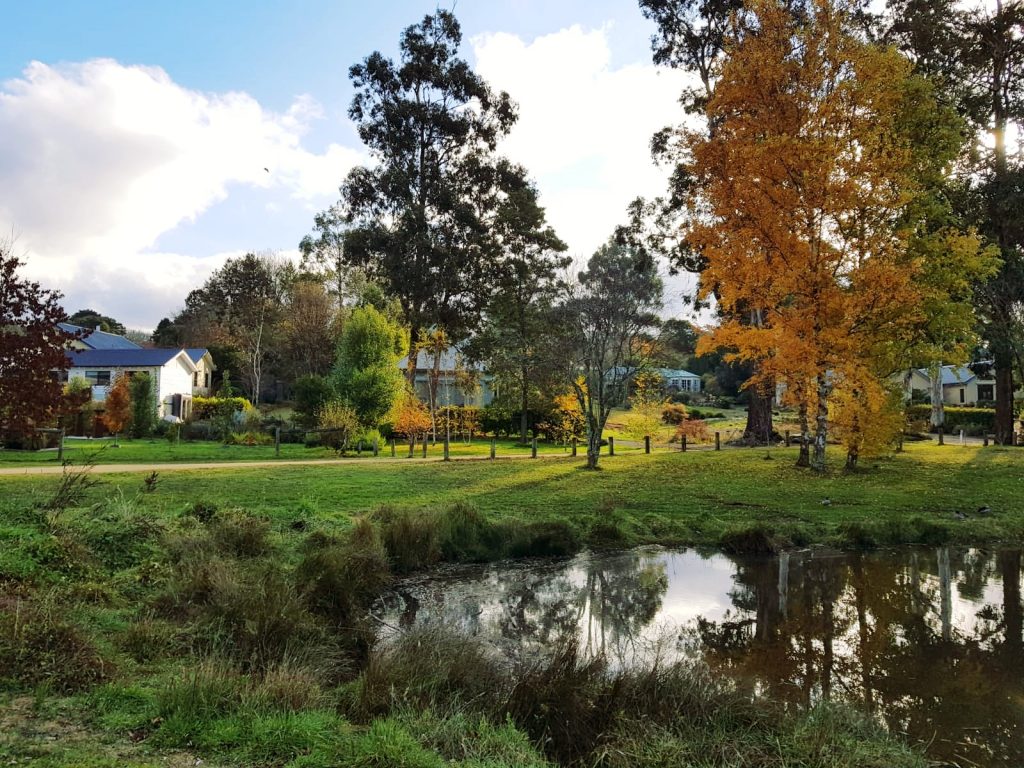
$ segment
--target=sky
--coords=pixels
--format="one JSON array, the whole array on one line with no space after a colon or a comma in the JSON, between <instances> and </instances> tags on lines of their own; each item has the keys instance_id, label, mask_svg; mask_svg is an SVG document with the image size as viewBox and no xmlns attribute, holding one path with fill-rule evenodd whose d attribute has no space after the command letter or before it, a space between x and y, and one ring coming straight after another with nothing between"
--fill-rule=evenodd
<instances>
[{"instance_id":1,"label":"sky","mask_svg":"<svg viewBox=\"0 0 1024 768\"><path fill-rule=\"evenodd\" d=\"M179 0L173 3L55 0L44 3L0 3L4 8L4 45L0 47L0 237L14 237L15 253L27 261L22 274L63 292L67 311L88 307L145 330L181 307L187 294L228 258L250 251L276 251L293 258L316 213L337 201L339 184L352 167L369 162L346 111L353 95L347 68L376 49L395 57L401 30L438 8L436 0L386 0L374 3L328 0ZM651 163L647 144L653 132L682 118L677 99L684 85L682 74L653 67L648 42L654 29L631 0L459 0L451 5L464 28L462 56L496 89L507 90L519 106L520 120L498 151L525 165L537 184L550 221L582 261L624 220L626 203L638 196L659 194L666 174ZM667 314L678 314L688 279L668 280Z\"/></svg>"}]
</instances>

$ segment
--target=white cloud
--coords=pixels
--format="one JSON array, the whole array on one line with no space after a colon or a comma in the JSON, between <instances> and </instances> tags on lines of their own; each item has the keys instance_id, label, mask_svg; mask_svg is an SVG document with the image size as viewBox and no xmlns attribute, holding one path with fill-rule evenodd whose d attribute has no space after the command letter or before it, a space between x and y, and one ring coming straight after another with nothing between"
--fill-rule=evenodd
<instances>
[{"instance_id":1,"label":"white cloud","mask_svg":"<svg viewBox=\"0 0 1024 768\"><path fill-rule=\"evenodd\" d=\"M506 32L481 35L472 40L478 71L494 88L507 90L520 105L520 119L502 148L511 157L524 164L537 181L549 219L574 253L587 257L611 234L615 226L625 222L627 203L639 196L653 196L665 192L667 172L656 167L650 158L649 143L653 133L682 119L678 98L687 81L683 73L654 67L651 63L633 63L613 68L607 28L588 30L575 26L527 42ZM670 282L670 304L678 308L676 297L688 281L674 278Z\"/></svg>"},{"instance_id":2,"label":"white cloud","mask_svg":"<svg viewBox=\"0 0 1024 768\"><path fill-rule=\"evenodd\" d=\"M226 258L226 254L190 256L151 252L161 235L193 221L238 185L267 190L279 203L293 199L304 204L334 198L340 179L363 157L359 151L332 143L322 154L306 150L300 142L311 120L322 118L323 110L310 96L299 96L285 114L271 113L246 93L206 94L180 87L161 68L124 65L104 59L56 67L32 62L20 78L5 82L0 89L0 231L14 231L30 256L27 272L65 290L74 305L90 303L98 310L113 313L128 324L149 325L183 301L185 294Z\"/></svg>"}]
</instances>

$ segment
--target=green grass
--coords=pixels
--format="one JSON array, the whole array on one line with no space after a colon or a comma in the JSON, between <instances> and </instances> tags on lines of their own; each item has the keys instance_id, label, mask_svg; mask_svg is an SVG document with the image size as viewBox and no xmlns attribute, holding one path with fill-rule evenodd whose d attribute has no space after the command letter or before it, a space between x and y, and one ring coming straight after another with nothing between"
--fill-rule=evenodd
<instances>
[{"instance_id":1,"label":"green grass","mask_svg":"<svg viewBox=\"0 0 1024 768\"><path fill-rule=\"evenodd\" d=\"M837 467L822 478L794 468L795 451L761 449L624 455L603 459L601 472L584 472L578 459L429 463L404 461L165 472L152 492L142 492L144 473L109 474L66 509L44 512L59 476L0 476L0 762L58 767L171 765L276 766L552 766L578 758L587 765L607 743L606 765L772 766L922 766L923 760L846 710L821 709L791 716L696 682L682 669L614 681L580 663L514 675L466 643L414 643L404 661L367 647L366 605L391 575L425 564L535 553L590 545L620 546L647 541L760 546L763 540L865 545L904 541L1024 541L1024 453L1010 449L915 444L850 476ZM956 520L952 512L991 505L991 516ZM399 551L416 543L424 552L402 564Z\"/></svg>"},{"instance_id":2,"label":"green grass","mask_svg":"<svg viewBox=\"0 0 1024 768\"><path fill-rule=\"evenodd\" d=\"M340 456L332 449L287 443L280 446L280 456L276 457L273 445L261 446L225 445L210 441L181 442L174 444L162 439L121 440L116 448L110 438L92 440L69 439L65 446L65 459L78 464L90 458L97 464L256 461L326 459L336 459ZM0 450L0 467L57 466L58 462L56 450L34 451ZM490 441L477 439L470 443L460 440L451 440L450 454L457 457L470 456L485 457L489 455ZM530 454L530 445L523 446L510 439L499 439L496 448L498 457ZM565 454L569 448L539 442L537 452L545 454ZM441 440L428 446L428 456L437 457L444 455ZM408 458L408 445L400 442L396 445L397 458ZM380 458L390 459L390 446L382 442L380 446ZM372 450L368 444L361 454L362 458L372 456ZM417 458L422 456L422 443L417 443L415 454ZM357 456L356 450L348 452L348 458Z\"/></svg>"},{"instance_id":3,"label":"green grass","mask_svg":"<svg viewBox=\"0 0 1024 768\"><path fill-rule=\"evenodd\" d=\"M142 495L139 505L155 518L175 516L193 502L244 508L285 526L295 520L343 522L384 505L419 508L465 501L491 518L562 519L584 530L598 520L616 519L632 534L630 541L717 544L726 532L758 526L798 543L875 540L879 543L945 540L963 542L1024 540L1024 453L1011 449L911 444L903 454L867 463L862 471L846 475L837 466L823 478L794 467L795 449L772 451L768 461L765 449L619 455L601 460L601 472L581 471L579 460L424 463L391 459L347 465L307 466L169 472L159 476L156 493ZM55 477L0 477L0 516L47 498L56 481ZM129 498L141 489L142 475L110 475L88 493L88 504L122 493ZM0 526L0 541L20 535L17 525ZM986 504L994 510L988 517L975 517L972 511ZM967 511L969 520L955 520L953 512Z\"/></svg>"}]
</instances>

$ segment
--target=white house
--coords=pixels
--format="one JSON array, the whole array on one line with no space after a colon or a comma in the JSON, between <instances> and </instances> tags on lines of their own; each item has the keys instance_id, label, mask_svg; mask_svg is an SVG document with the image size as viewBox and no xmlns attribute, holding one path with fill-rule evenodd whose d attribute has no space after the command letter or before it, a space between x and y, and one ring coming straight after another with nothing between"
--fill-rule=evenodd
<instances>
[{"instance_id":1,"label":"white house","mask_svg":"<svg viewBox=\"0 0 1024 768\"><path fill-rule=\"evenodd\" d=\"M682 392L690 392L697 393L701 392L702 381L701 377L688 371L680 369L673 369L661 368L656 370L663 379L668 390Z\"/></svg>"},{"instance_id":2,"label":"white house","mask_svg":"<svg viewBox=\"0 0 1024 768\"><path fill-rule=\"evenodd\" d=\"M187 348L185 351L197 369L193 374L192 395L197 396L209 396L211 392L212 374L216 367L208 350L204 348Z\"/></svg>"},{"instance_id":3,"label":"white house","mask_svg":"<svg viewBox=\"0 0 1024 768\"><path fill-rule=\"evenodd\" d=\"M64 352L69 360L68 379L83 378L92 386L93 401L99 403L104 401L109 388L118 376L148 373L153 378L159 417L170 420L185 419L191 414L194 376L199 369L185 349L152 349L136 348L132 349L69 349Z\"/></svg>"}]
</instances>

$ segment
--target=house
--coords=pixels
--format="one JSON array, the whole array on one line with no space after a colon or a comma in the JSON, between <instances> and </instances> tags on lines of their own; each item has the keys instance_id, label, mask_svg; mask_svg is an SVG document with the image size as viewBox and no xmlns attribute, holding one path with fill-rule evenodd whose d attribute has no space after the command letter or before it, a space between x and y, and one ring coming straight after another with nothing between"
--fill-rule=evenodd
<instances>
[{"instance_id":1,"label":"house","mask_svg":"<svg viewBox=\"0 0 1024 768\"><path fill-rule=\"evenodd\" d=\"M959 406L976 406L980 403L991 403L995 398L995 382L990 364L978 364L973 367L985 375L980 375L968 366L945 365L941 369L941 380L943 395L943 401L946 405ZM923 399L930 399L932 381L928 369L913 369L903 378L907 399L913 399L915 394Z\"/></svg>"},{"instance_id":2,"label":"house","mask_svg":"<svg viewBox=\"0 0 1024 768\"><path fill-rule=\"evenodd\" d=\"M688 371L680 369L672 369L660 368L655 370L664 380L666 389L677 392L690 392L697 393L701 392L702 381L701 377Z\"/></svg>"},{"instance_id":3,"label":"house","mask_svg":"<svg viewBox=\"0 0 1024 768\"><path fill-rule=\"evenodd\" d=\"M216 368L211 355L206 348L189 348L184 350L197 368L193 374L192 395L205 397L211 395L212 375Z\"/></svg>"},{"instance_id":4,"label":"house","mask_svg":"<svg viewBox=\"0 0 1024 768\"><path fill-rule=\"evenodd\" d=\"M194 376L199 370L186 350L180 349L136 349L69 349L65 351L69 364L67 379L83 378L92 386L92 402L102 404L110 387L116 378L122 375L132 376L141 373L148 373L153 379L159 417L168 420L186 419L191 414Z\"/></svg>"},{"instance_id":5,"label":"house","mask_svg":"<svg viewBox=\"0 0 1024 768\"><path fill-rule=\"evenodd\" d=\"M442 353L439 367L436 394L436 405L441 406L486 406L494 400L493 376L485 372L481 364L471 364L464 359L457 348L451 346ZM417 354L414 387L416 395L424 402L430 403L430 386L434 370L434 355L427 351L421 351ZM401 371L406 372L409 357L405 356L397 363ZM466 386L467 378L474 379L476 386ZM474 376L466 377L467 372Z\"/></svg>"},{"instance_id":6,"label":"house","mask_svg":"<svg viewBox=\"0 0 1024 768\"><path fill-rule=\"evenodd\" d=\"M94 330L89 329L68 323L57 323L59 328L68 333L80 334L79 338L73 340L70 344L70 349L85 350L141 349L141 346L123 336L102 331L98 327Z\"/></svg>"}]
</instances>

